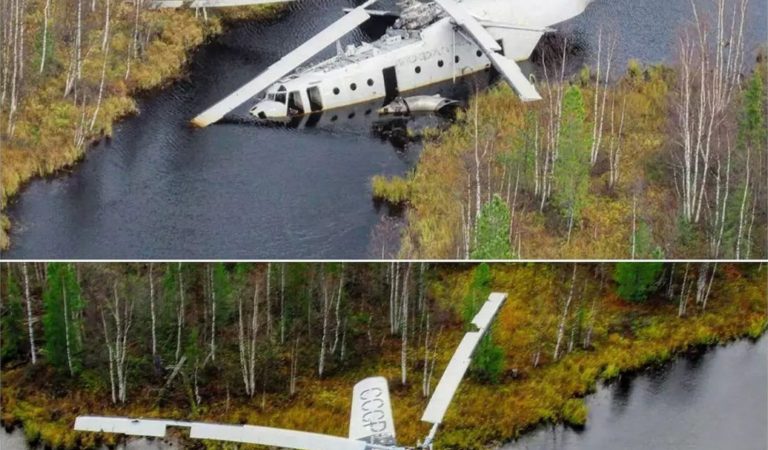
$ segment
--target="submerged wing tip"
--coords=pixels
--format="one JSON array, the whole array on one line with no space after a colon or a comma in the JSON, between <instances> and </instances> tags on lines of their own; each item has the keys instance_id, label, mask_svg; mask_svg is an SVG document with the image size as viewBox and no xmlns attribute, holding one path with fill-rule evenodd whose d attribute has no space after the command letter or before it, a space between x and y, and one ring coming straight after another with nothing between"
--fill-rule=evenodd
<instances>
[{"instance_id":1,"label":"submerged wing tip","mask_svg":"<svg viewBox=\"0 0 768 450\"><path fill-rule=\"evenodd\" d=\"M198 128L204 128L210 125L210 121L207 120L199 116L198 116L190 120L190 124Z\"/></svg>"}]
</instances>

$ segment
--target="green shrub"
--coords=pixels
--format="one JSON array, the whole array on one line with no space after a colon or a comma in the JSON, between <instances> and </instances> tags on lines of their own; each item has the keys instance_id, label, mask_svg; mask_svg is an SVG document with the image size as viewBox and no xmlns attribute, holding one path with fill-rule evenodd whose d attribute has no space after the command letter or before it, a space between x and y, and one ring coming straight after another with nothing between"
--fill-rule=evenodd
<instances>
[{"instance_id":1,"label":"green shrub","mask_svg":"<svg viewBox=\"0 0 768 450\"><path fill-rule=\"evenodd\" d=\"M408 201L411 193L411 186L410 181L402 177L396 176L389 179L385 176L376 175L372 178L371 183L374 198L384 200L391 203L396 204L404 203Z\"/></svg>"},{"instance_id":2,"label":"green shrub","mask_svg":"<svg viewBox=\"0 0 768 450\"><path fill-rule=\"evenodd\" d=\"M588 409L584 399L578 398L580 399L570 399L566 401L563 407L562 416L564 421L572 426L583 427L586 423L588 416Z\"/></svg>"}]
</instances>

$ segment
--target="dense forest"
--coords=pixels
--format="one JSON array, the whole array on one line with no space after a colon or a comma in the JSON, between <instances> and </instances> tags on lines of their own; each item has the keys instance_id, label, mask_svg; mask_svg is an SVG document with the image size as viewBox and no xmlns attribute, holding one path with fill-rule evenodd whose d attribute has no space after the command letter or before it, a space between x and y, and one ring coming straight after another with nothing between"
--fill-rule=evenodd
<instances>
[{"instance_id":1,"label":"dense forest","mask_svg":"<svg viewBox=\"0 0 768 450\"><path fill-rule=\"evenodd\" d=\"M547 37L534 56L543 101L522 104L504 82L470 100L470 107L454 126L427 143L415 171L405 178L375 177L372 181L374 196L409 206L399 257L446 259L483 258L644 258L760 259L768 255L768 193L767 86L765 49L750 48L744 43L743 28L748 1L716 0L712 2L692 2L692 15L681 22L675 62L668 66L644 66L632 60L627 68L616 67L613 55L621 34L599 30L594 67L575 67L574 47L565 38Z\"/></svg>"},{"instance_id":2,"label":"dense forest","mask_svg":"<svg viewBox=\"0 0 768 450\"><path fill-rule=\"evenodd\" d=\"M45 176L74 163L94 140L111 135L113 122L123 116L137 112L135 93L158 87L178 77L190 51L221 30L226 23L236 20L249 20L272 17L283 8L278 5L264 5L208 11L148 9L149 0L3 0L0 4L0 149L3 163L0 167L0 204L3 208L24 182L35 176ZM0 218L0 249L8 246L7 230L10 225L3 214Z\"/></svg>"},{"instance_id":3,"label":"dense forest","mask_svg":"<svg viewBox=\"0 0 768 450\"><path fill-rule=\"evenodd\" d=\"M559 420L582 425L588 415L582 398L598 383L664 360L693 346L713 344L742 336L758 337L765 331L768 306L765 264L659 263L598 264L483 264L429 265L422 263L295 263L281 264L125 263L117 264L19 263L1 265L2 421L6 428L21 424L28 439L58 448L92 447L99 441L114 442L115 437L73 433L72 424L77 414L111 414L267 425L346 435L351 388L358 379L379 374L389 378L397 432L400 443L412 444L429 430L418 418L471 317L492 290L510 294L488 339L484 342L437 438L440 448L481 448L489 443L510 440L537 423ZM491 400L509 413L488 417Z\"/></svg>"}]
</instances>

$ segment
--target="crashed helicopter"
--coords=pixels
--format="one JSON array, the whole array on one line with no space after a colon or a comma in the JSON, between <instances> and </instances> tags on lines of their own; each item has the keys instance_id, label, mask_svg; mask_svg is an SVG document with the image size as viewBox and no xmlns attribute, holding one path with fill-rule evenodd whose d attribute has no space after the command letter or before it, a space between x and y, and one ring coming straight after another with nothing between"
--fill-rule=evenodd
<instances>
[{"instance_id":1,"label":"crashed helicopter","mask_svg":"<svg viewBox=\"0 0 768 450\"><path fill-rule=\"evenodd\" d=\"M491 293L470 323L477 329L467 331L449 362L424 411L421 420L432 424L428 435L414 447L404 447L397 444L387 380L383 377L372 377L364 379L354 386L348 437L335 436L294 430L248 425L234 425L155 419L135 419L119 417L81 416L76 418L74 429L80 431L115 433L140 436L164 437L168 427L189 429L190 438L254 444L294 449L331 450L384 450L431 449L437 429L441 423L457 389L470 364L473 353L484 336L488 332L495 317L507 297L507 293Z\"/></svg>"},{"instance_id":2,"label":"crashed helicopter","mask_svg":"<svg viewBox=\"0 0 768 450\"><path fill-rule=\"evenodd\" d=\"M551 30L551 26L581 14L593 0L435 0L431 2L404 0L399 1L400 13L367 9L379 0L368 0L359 6L348 10L344 16L270 66L255 78L192 119L194 125L205 127L217 121L242 104L260 94L264 94L249 110L250 114L261 119L284 119L379 99L386 105L402 92L457 78L494 67L524 102L542 99L533 84L527 79L516 62L528 59L543 34ZM395 23L378 40L340 48L339 39L368 20L372 16L397 16ZM302 67L311 58L337 41L337 55L318 63ZM244 4L252 0L194 0L188 5L199 7L212 3Z\"/></svg>"}]
</instances>

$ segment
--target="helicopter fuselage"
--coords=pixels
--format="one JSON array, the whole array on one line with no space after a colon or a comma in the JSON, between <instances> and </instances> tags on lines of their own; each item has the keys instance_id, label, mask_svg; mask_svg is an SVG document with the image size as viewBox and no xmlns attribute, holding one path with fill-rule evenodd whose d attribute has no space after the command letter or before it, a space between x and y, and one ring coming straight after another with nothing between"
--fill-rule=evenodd
<instances>
[{"instance_id":1,"label":"helicopter fuselage","mask_svg":"<svg viewBox=\"0 0 768 450\"><path fill-rule=\"evenodd\" d=\"M253 116L263 119L279 119L381 99L386 104L401 93L444 81L458 78L491 68L491 62L476 44L455 27L450 18L437 16L426 27L414 29L390 27L377 41L348 47L333 57L312 66L297 70L269 87L264 96L249 110ZM488 30L502 47L505 56L516 61L528 59L544 32L537 29L512 28L502 24L509 23L507 18L497 27L488 26Z\"/></svg>"}]
</instances>

